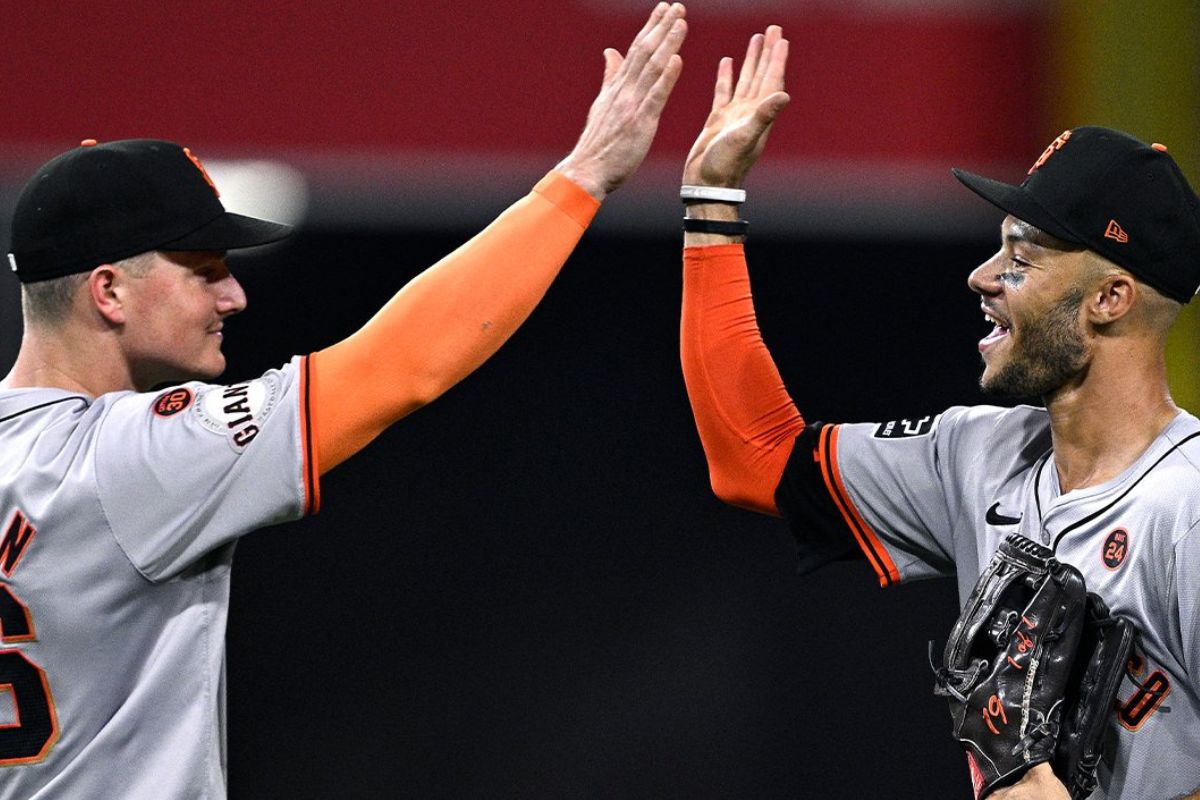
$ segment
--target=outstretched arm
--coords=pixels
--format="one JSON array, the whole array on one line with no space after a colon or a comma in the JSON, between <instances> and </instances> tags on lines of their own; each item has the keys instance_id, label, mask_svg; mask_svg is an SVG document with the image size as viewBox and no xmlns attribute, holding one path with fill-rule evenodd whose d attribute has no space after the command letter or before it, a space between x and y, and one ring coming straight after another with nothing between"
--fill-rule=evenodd
<instances>
[{"instance_id":1,"label":"outstretched arm","mask_svg":"<svg viewBox=\"0 0 1200 800\"><path fill-rule=\"evenodd\" d=\"M685 233L683 301L681 324L681 358L687 390L706 457L714 492L726 502L769 514L778 514L774 494L804 421L789 395L757 328L741 236L689 231ZM762 152L772 123L790 99L783 90L788 44L778 26L752 37L735 85L732 59L724 58L719 65L712 110L686 161L683 184L738 188ZM738 207L725 203L690 203L686 215L697 219L737 221Z\"/></svg>"},{"instance_id":2,"label":"outstretched arm","mask_svg":"<svg viewBox=\"0 0 1200 800\"><path fill-rule=\"evenodd\" d=\"M629 178L644 159L657 129L660 115L683 66L678 53L687 30L681 3L659 3L625 55L606 49L603 82L575 148L533 190L467 243L413 279L359 332L309 358L311 418L318 470L325 473L367 444L389 425L441 395L487 360L529 316L574 248L605 196Z\"/></svg>"}]
</instances>

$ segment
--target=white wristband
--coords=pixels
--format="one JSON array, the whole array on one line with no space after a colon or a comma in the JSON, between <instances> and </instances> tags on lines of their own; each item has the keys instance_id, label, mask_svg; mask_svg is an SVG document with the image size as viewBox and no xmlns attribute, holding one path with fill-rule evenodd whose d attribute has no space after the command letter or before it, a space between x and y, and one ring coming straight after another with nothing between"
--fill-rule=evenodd
<instances>
[{"instance_id":1,"label":"white wristband","mask_svg":"<svg viewBox=\"0 0 1200 800\"><path fill-rule=\"evenodd\" d=\"M747 197L744 189L708 186L682 185L680 191L680 198L684 202L708 201L730 203L743 203Z\"/></svg>"}]
</instances>

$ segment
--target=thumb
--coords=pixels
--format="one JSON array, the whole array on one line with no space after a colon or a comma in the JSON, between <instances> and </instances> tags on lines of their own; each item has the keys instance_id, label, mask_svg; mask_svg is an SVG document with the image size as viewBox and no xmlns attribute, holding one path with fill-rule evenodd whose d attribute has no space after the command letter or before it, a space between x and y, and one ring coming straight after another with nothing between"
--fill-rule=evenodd
<instances>
[{"instance_id":1,"label":"thumb","mask_svg":"<svg viewBox=\"0 0 1200 800\"><path fill-rule=\"evenodd\" d=\"M614 78L617 72L620 68L624 60L620 53L616 50L611 48L605 48L604 53L605 65L603 81L603 85L607 86Z\"/></svg>"},{"instance_id":2,"label":"thumb","mask_svg":"<svg viewBox=\"0 0 1200 800\"><path fill-rule=\"evenodd\" d=\"M779 91L772 94L760 101L755 113L756 120L767 125L771 124L782 109L786 107L790 102L790 96L785 92Z\"/></svg>"}]
</instances>

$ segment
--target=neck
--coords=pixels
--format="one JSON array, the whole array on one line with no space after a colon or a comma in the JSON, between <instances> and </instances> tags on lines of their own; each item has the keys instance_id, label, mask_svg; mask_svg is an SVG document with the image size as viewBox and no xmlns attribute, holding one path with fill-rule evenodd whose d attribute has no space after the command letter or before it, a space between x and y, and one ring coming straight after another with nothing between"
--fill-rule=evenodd
<instances>
[{"instance_id":1,"label":"neck","mask_svg":"<svg viewBox=\"0 0 1200 800\"><path fill-rule=\"evenodd\" d=\"M125 361L118 352L113 352L114 343L110 337L96 330L80 330L78 326L67 324L60 329L49 331L28 325L13 368L0 384L0 388L58 388L95 397L108 392L136 389L135 381Z\"/></svg>"},{"instance_id":2,"label":"neck","mask_svg":"<svg viewBox=\"0 0 1200 800\"><path fill-rule=\"evenodd\" d=\"M1136 461L1177 414L1179 410L1170 397L1162 355L1145 359L1135 353L1123 353L1114 358L1092 360L1082 377L1044 398L1049 412L1055 463L1063 493L1100 484L1116 477Z\"/></svg>"}]
</instances>

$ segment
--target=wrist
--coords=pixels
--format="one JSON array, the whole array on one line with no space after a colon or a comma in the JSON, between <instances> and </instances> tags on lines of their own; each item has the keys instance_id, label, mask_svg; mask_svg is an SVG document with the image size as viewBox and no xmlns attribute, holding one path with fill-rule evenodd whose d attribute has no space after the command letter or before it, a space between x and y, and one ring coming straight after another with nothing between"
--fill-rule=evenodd
<instances>
[{"instance_id":1,"label":"wrist","mask_svg":"<svg viewBox=\"0 0 1200 800\"><path fill-rule=\"evenodd\" d=\"M715 202L738 205L746 201L746 191L741 188L690 184L684 183L680 189L680 198L686 204L704 202Z\"/></svg>"},{"instance_id":2,"label":"wrist","mask_svg":"<svg viewBox=\"0 0 1200 800\"><path fill-rule=\"evenodd\" d=\"M688 220L695 220L712 222L729 229L722 232L694 230L684 230L684 243L685 247L741 243L745 241L745 224L737 225L742 222L736 205L725 203L690 203L685 206L685 227Z\"/></svg>"},{"instance_id":3,"label":"wrist","mask_svg":"<svg viewBox=\"0 0 1200 800\"><path fill-rule=\"evenodd\" d=\"M611 189L607 184L598 178L590 171L575 162L569 155L553 168L559 173L573 182L598 201L603 201Z\"/></svg>"},{"instance_id":4,"label":"wrist","mask_svg":"<svg viewBox=\"0 0 1200 800\"><path fill-rule=\"evenodd\" d=\"M740 219L739 206L734 204L715 202L692 202L684 205L685 218L692 219L699 219L719 221L736 221Z\"/></svg>"}]
</instances>

